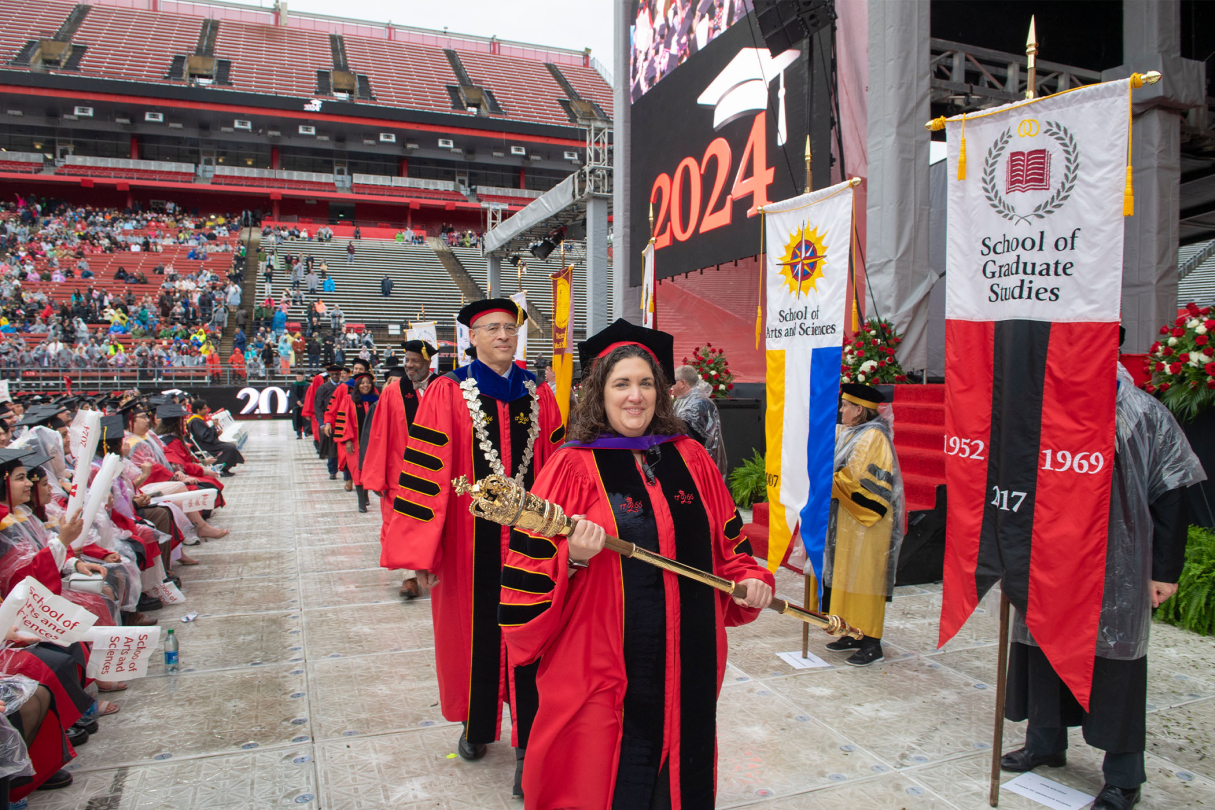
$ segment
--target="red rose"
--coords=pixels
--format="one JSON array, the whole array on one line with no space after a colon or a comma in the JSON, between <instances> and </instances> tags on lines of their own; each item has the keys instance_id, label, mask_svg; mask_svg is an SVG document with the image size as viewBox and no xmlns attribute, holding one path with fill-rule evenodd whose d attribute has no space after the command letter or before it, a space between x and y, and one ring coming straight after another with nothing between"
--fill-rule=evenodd
<instances>
[{"instance_id":1,"label":"red rose","mask_svg":"<svg viewBox=\"0 0 1215 810\"><path fill-rule=\"evenodd\" d=\"M1166 364L1162 362L1158 362L1156 365L1156 371L1161 372L1165 372L1167 368Z\"/></svg>"},{"instance_id":2,"label":"red rose","mask_svg":"<svg viewBox=\"0 0 1215 810\"><path fill-rule=\"evenodd\" d=\"M1199 314L1200 311L1198 307L1194 302L1191 302L1186 305L1186 309L1190 312L1196 315Z\"/></svg>"},{"instance_id":3,"label":"red rose","mask_svg":"<svg viewBox=\"0 0 1215 810\"><path fill-rule=\"evenodd\" d=\"M1185 334L1185 330L1181 327L1177 327L1173 329L1172 334L1173 337L1181 337Z\"/></svg>"},{"instance_id":4,"label":"red rose","mask_svg":"<svg viewBox=\"0 0 1215 810\"><path fill-rule=\"evenodd\" d=\"M1176 362L1169 366L1170 373L1174 374L1178 374L1182 370L1183 364L1180 362Z\"/></svg>"},{"instance_id":5,"label":"red rose","mask_svg":"<svg viewBox=\"0 0 1215 810\"><path fill-rule=\"evenodd\" d=\"M706 346L711 347L711 342L706 342Z\"/></svg>"},{"instance_id":6,"label":"red rose","mask_svg":"<svg viewBox=\"0 0 1215 810\"><path fill-rule=\"evenodd\" d=\"M1189 353L1183 352L1178 356L1178 360L1182 363L1187 363L1190 359Z\"/></svg>"},{"instance_id":7,"label":"red rose","mask_svg":"<svg viewBox=\"0 0 1215 810\"><path fill-rule=\"evenodd\" d=\"M1172 356L1174 352L1171 347L1165 347L1160 351L1161 356L1165 357Z\"/></svg>"},{"instance_id":8,"label":"red rose","mask_svg":"<svg viewBox=\"0 0 1215 810\"><path fill-rule=\"evenodd\" d=\"M1156 387L1149 383L1145 386L1145 390L1150 393L1154 393L1156 389Z\"/></svg>"},{"instance_id":9,"label":"red rose","mask_svg":"<svg viewBox=\"0 0 1215 810\"><path fill-rule=\"evenodd\" d=\"M1215 377L1215 362L1209 362L1205 364L1204 369L1208 375Z\"/></svg>"},{"instance_id":10,"label":"red rose","mask_svg":"<svg viewBox=\"0 0 1215 810\"><path fill-rule=\"evenodd\" d=\"M1169 386L1171 385L1167 382L1162 382L1159 386L1159 390L1163 391L1168 390Z\"/></svg>"},{"instance_id":11,"label":"red rose","mask_svg":"<svg viewBox=\"0 0 1215 810\"><path fill-rule=\"evenodd\" d=\"M689 362L687 357L685 356L682 361L685 366Z\"/></svg>"},{"instance_id":12,"label":"red rose","mask_svg":"<svg viewBox=\"0 0 1215 810\"><path fill-rule=\"evenodd\" d=\"M728 383L727 386L727 391L729 391L733 389L733 385L732 383Z\"/></svg>"},{"instance_id":13,"label":"red rose","mask_svg":"<svg viewBox=\"0 0 1215 810\"><path fill-rule=\"evenodd\" d=\"M901 382L906 382L908 378L907 377L906 375L896 375L896 381Z\"/></svg>"},{"instance_id":14,"label":"red rose","mask_svg":"<svg viewBox=\"0 0 1215 810\"><path fill-rule=\"evenodd\" d=\"M1175 326L1183 326L1187 319L1185 316L1178 316L1175 320Z\"/></svg>"},{"instance_id":15,"label":"red rose","mask_svg":"<svg viewBox=\"0 0 1215 810\"><path fill-rule=\"evenodd\" d=\"M1204 307L1200 309L1200 314L1204 316L1206 316L1211 311L1211 307Z\"/></svg>"},{"instance_id":16,"label":"red rose","mask_svg":"<svg viewBox=\"0 0 1215 810\"><path fill-rule=\"evenodd\" d=\"M1154 353L1160 350L1161 346L1160 341L1156 341L1152 346L1149 353ZM685 361L686 364L686 358Z\"/></svg>"},{"instance_id":17,"label":"red rose","mask_svg":"<svg viewBox=\"0 0 1215 810\"><path fill-rule=\"evenodd\" d=\"M1166 326L1162 326L1160 329L1160 334L1164 335L1169 333L1170 329Z\"/></svg>"},{"instance_id":18,"label":"red rose","mask_svg":"<svg viewBox=\"0 0 1215 810\"><path fill-rule=\"evenodd\" d=\"M854 345L859 348L859 347L863 347L864 343L863 340L857 340Z\"/></svg>"},{"instance_id":19,"label":"red rose","mask_svg":"<svg viewBox=\"0 0 1215 810\"><path fill-rule=\"evenodd\" d=\"M871 345L875 346L879 345L879 341L876 338L871 340Z\"/></svg>"},{"instance_id":20,"label":"red rose","mask_svg":"<svg viewBox=\"0 0 1215 810\"><path fill-rule=\"evenodd\" d=\"M1195 338L1195 343L1200 346L1206 345L1209 341L1209 335L1197 335Z\"/></svg>"},{"instance_id":21,"label":"red rose","mask_svg":"<svg viewBox=\"0 0 1215 810\"><path fill-rule=\"evenodd\" d=\"M1210 389L1215 389L1215 379L1211 379L1207 381L1207 387Z\"/></svg>"},{"instance_id":22,"label":"red rose","mask_svg":"<svg viewBox=\"0 0 1215 810\"><path fill-rule=\"evenodd\" d=\"M877 364L879 368L884 367L885 367L886 363L884 360L880 360Z\"/></svg>"},{"instance_id":23,"label":"red rose","mask_svg":"<svg viewBox=\"0 0 1215 810\"><path fill-rule=\"evenodd\" d=\"M1204 321L1204 326L1209 330L1215 329L1215 319L1208 319Z\"/></svg>"}]
</instances>

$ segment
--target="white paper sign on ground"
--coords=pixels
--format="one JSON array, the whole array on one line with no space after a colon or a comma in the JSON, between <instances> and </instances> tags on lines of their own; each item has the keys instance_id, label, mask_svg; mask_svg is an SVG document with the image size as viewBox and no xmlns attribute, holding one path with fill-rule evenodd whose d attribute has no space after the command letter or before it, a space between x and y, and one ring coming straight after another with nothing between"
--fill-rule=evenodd
<instances>
[{"instance_id":1,"label":"white paper sign on ground","mask_svg":"<svg viewBox=\"0 0 1215 810\"><path fill-rule=\"evenodd\" d=\"M18 631L34 635L45 641L66 646L81 640L87 630L95 624L97 617L86 609L54 594L31 577L26 577L13 592L24 586L28 589L28 597L18 611L13 622Z\"/></svg>"},{"instance_id":2,"label":"white paper sign on ground","mask_svg":"<svg viewBox=\"0 0 1215 810\"><path fill-rule=\"evenodd\" d=\"M817 656L813 653L808 652L806 657L802 658L801 651L788 652L778 653L778 657L785 662L796 669L826 668L832 665Z\"/></svg>"},{"instance_id":3,"label":"white paper sign on ground","mask_svg":"<svg viewBox=\"0 0 1215 810\"><path fill-rule=\"evenodd\" d=\"M1079 810L1094 801L1095 797L1031 772L1027 772L1001 785L1002 789L1030 799L1055 810Z\"/></svg>"},{"instance_id":4,"label":"white paper sign on ground","mask_svg":"<svg viewBox=\"0 0 1215 810\"><path fill-rule=\"evenodd\" d=\"M151 500L151 504L156 505L167 503L175 503L186 513L214 509L218 492L209 488L200 488L199 490L176 493L155 497Z\"/></svg>"},{"instance_id":5,"label":"white paper sign on ground","mask_svg":"<svg viewBox=\"0 0 1215 810\"><path fill-rule=\"evenodd\" d=\"M92 642L93 648L86 670L86 675L91 678L107 680L123 680L146 677L149 659L158 646L160 635L160 626L145 627L93 627L86 634L84 640Z\"/></svg>"}]
</instances>

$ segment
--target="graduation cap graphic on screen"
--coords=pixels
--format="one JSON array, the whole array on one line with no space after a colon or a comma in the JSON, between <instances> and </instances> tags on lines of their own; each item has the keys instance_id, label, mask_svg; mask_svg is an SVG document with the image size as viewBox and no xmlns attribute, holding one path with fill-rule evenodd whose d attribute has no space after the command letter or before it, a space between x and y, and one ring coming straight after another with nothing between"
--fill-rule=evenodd
<instances>
[{"instance_id":1,"label":"graduation cap graphic on screen","mask_svg":"<svg viewBox=\"0 0 1215 810\"><path fill-rule=\"evenodd\" d=\"M798 59L801 54L796 50L788 50L773 58L767 49L743 48L697 98L698 105L714 107L714 127L715 131L742 116L767 109L769 82L779 77L780 81L777 129L777 144L784 145L787 134L785 108L785 88L784 71Z\"/></svg>"}]
</instances>

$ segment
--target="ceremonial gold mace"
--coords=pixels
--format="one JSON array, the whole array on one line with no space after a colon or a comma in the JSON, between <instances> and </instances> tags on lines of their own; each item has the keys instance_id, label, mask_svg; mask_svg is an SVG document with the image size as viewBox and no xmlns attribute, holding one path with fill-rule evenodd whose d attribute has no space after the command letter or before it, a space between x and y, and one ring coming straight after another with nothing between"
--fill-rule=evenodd
<instances>
[{"instance_id":1,"label":"ceremonial gold mace","mask_svg":"<svg viewBox=\"0 0 1215 810\"><path fill-rule=\"evenodd\" d=\"M548 538L571 535L577 521L565 515L560 506L530 493L513 481L498 475L491 475L471 485L464 475L452 481L456 494L468 494L473 497L468 510L476 517ZM630 542L608 535L605 544L606 548L625 557L638 560L699 582L738 598L746 598L746 586L704 571L639 547ZM836 615L825 615L806 610L780 598L774 598L768 608L820 627L835 636L846 636L861 640L863 634Z\"/></svg>"}]
</instances>

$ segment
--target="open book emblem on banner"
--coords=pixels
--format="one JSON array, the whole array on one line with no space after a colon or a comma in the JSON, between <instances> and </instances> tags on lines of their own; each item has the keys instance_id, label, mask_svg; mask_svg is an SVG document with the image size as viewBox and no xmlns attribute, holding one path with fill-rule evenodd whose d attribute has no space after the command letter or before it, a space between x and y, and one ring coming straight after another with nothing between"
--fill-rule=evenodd
<instances>
[{"instance_id":1,"label":"open book emblem on banner","mask_svg":"<svg viewBox=\"0 0 1215 810\"><path fill-rule=\"evenodd\" d=\"M1033 219L1044 219L1063 208L1075 188L1080 163L1078 147L1075 138L1068 128L1054 121L1047 121L1042 124L1040 137L1036 128L1018 127L1018 137L1047 142L1043 146L1033 143L1032 148L1011 150L1013 131L1011 125L995 138L987 152L982 173L982 191L990 207L1003 218L1016 224L1029 223ZM1052 162L1061 158L1063 162L1062 176L1056 184L1052 183ZM1024 194L1020 206L1014 205L1004 194ZM1003 173L1004 191L1000 190L999 175Z\"/></svg>"},{"instance_id":2,"label":"open book emblem on banner","mask_svg":"<svg viewBox=\"0 0 1215 810\"><path fill-rule=\"evenodd\" d=\"M824 276L822 268L826 263L827 246L825 242L826 233L820 235L816 228L807 231L805 225L791 233L783 255L779 262L780 271L791 293L799 298L809 290L817 290L816 282Z\"/></svg>"}]
</instances>

